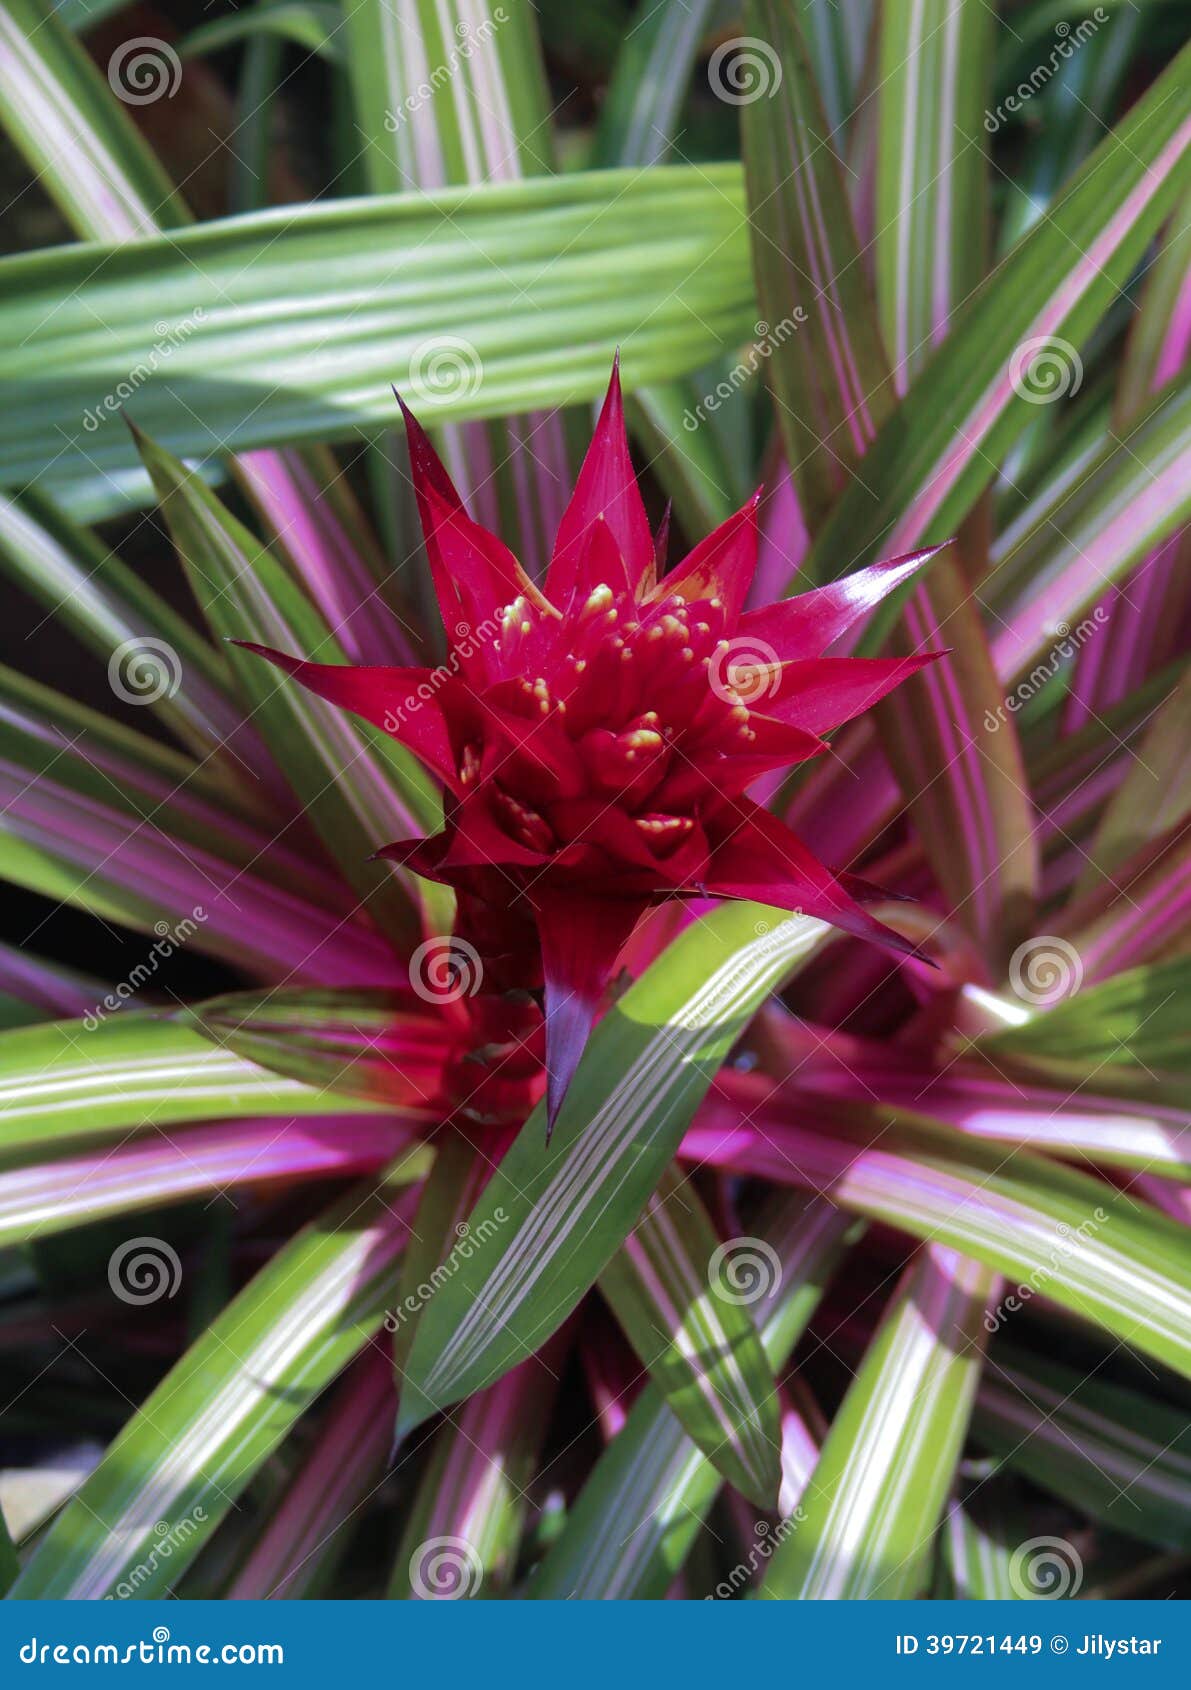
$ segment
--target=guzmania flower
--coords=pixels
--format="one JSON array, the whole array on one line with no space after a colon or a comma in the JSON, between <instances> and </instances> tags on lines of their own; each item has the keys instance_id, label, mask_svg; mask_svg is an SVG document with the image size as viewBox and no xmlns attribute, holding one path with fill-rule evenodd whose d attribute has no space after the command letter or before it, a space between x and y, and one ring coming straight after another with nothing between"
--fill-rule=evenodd
<instances>
[{"instance_id":1,"label":"guzmania flower","mask_svg":"<svg viewBox=\"0 0 1191 1690\"><path fill-rule=\"evenodd\" d=\"M759 778L824 753L824 734L859 714L940 653L876 660L828 654L879 600L910 579L931 552L901 557L763 608L744 609L758 554L758 494L667 573L631 464L616 370L540 589L501 540L472 520L424 432L406 411L412 471L424 538L450 650L439 668L321 665L251 646L315 693L381 727L417 755L445 788L445 825L434 837L391 844L381 854L456 890L458 935L480 954L487 988L505 991L544 988L548 1121L554 1123L621 948L646 908L673 897L753 899L820 919L904 951L913 949L863 908L874 889L821 863L787 825L747 795Z\"/></svg>"}]
</instances>

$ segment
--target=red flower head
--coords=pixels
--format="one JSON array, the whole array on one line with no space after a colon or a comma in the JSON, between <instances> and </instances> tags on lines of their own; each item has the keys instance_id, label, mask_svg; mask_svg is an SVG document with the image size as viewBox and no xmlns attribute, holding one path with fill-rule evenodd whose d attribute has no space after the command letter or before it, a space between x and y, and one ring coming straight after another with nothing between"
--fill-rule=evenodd
<instances>
[{"instance_id":1,"label":"red flower head","mask_svg":"<svg viewBox=\"0 0 1191 1690\"><path fill-rule=\"evenodd\" d=\"M664 577L629 456L616 370L540 591L499 539L472 521L420 426L406 413L412 469L425 541L450 648L440 669L319 665L254 647L311 690L379 725L416 753L447 790L445 827L432 838L394 844L381 853L457 890L460 931L480 949L490 985L545 987L548 1113L552 1125L577 1063L618 952L645 908L673 895L749 898L805 913L903 950L911 948L861 908L862 882L830 872L780 820L745 795L761 774L820 755L824 732L854 717L932 658L865 659L824 656L835 640L921 565L927 551L891 561L763 609L743 611L758 549L757 495Z\"/></svg>"}]
</instances>

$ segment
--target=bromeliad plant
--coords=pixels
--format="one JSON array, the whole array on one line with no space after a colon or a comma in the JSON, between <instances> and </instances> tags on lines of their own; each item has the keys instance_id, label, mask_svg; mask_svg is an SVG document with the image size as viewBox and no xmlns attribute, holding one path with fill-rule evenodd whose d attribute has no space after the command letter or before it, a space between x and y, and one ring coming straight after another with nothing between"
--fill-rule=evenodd
<instances>
[{"instance_id":1,"label":"bromeliad plant","mask_svg":"<svg viewBox=\"0 0 1191 1690\"><path fill-rule=\"evenodd\" d=\"M225 128L237 216L192 223L175 123L152 154L120 99L121 8L86 45L29 0L9 0L0 99L9 132L82 240L0 262L0 381L7 383L0 562L99 659L103 709L2 670L0 871L29 901L0 965L0 1334L9 1392L0 1571L15 1596L981 1597L1175 1592L1188 1540L1187 768L1188 240L1188 60L1122 13L1056 55L1041 7L998 29L986 5L858 6L829 34L800 5L748 4L733 34L702 37L713 8L663 0L585 42L599 121L551 122L534 11L508 0L482 17L406 0L303 11L301 44L352 111L363 153L322 161L367 193L266 209L251 163L266 158L292 7L220 17L162 58L172 97ZM127 937L120 981L38 955L37 932L64 905ZM196 603L170 608L163 537L151 585L126 562L158 509ZM539 14L553 81L574 75L564 20ZM575 452L619 341L628 401L615 374L585 457ZM176 954L209 958L208 988L180 1001ZM230 62L241 62L240 116L220 107ZM409 63L381 50L398 11ZM1030 127L1005 116L1030 86Z\"/></svg>"},{"instance_id":2,"label":"bromeliad plant","mask_svg":"<svg viewBox=\"0 0 1191 1690\"><path fill-rule=\"evenodd\" d=\"M616 371L540 591L499 538L472 522L439 457L407 410L412 472L429 563L451 649L445 669L321 665L250 645L312 691L383 729L415 753L451 796L442 833L384 847L380 855L454 889L458 901L455 937L481 972L506 992L544 987L548 1131L554 1123L618 955L646 909L669 896L755 898L909 949L862 910L844 877L826 870L781 820L746 795L757 779L827 751L821 734L862 712L932 658L864 659L823 655L865 612L914 574L930 553L920 553L748 613L743 607L757 566L757 495L669 572L664 571L664 537L653 538L631 462Z\"/></svg>"}]
</instances>

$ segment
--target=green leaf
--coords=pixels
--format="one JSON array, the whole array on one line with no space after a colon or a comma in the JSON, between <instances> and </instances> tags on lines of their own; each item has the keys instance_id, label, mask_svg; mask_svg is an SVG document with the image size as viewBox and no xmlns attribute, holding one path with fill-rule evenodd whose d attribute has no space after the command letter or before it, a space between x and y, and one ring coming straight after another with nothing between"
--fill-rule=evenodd
<instances>
[{"instance_id":1,"label":"green leaf","mask_svg":"<svg viewBox=\"0 0 1191 1690\"><path fill-rule=\"evenodd\" d=\"M314 1089L272 1073L208 1040L192 1028L141 1012L127 1010L90 1028L82 1021L66 1021L0 1034L0 1155L25 1154L139 1129L226 1116L344 1114L380 1107Z\"/></svg>"},{"instance_id":2,"label":"green leaf","mask_svg":"<svg viewBox=\"0 0 1191 1690\"><path fill-rule=\"evenodd\" d=\"M529 1490L554 1400L561 1357L531 1359L486 1390L472 1396L436 1433L431 1457L409 1511L396 1557L388 1594L393 1597L421 1599L500 1596L511 1581L530 1496Z\"/></svg>"},{"instance_id":3,"label":"green leaf","mask_svg":"<svg viewBox=\"0 0 1191 1690\"><path fill-rule=\"evenodd\" d=\"M843 0L842 4L825 8L815 0L793 0L834 144L840 152L840 138L857 109L876 5L874 0Z\"/></svg>"},{"instance_id":4,"label":"green leaf","mask_svg":"<svg viewBox=\"0 0 1191 1690\"><path fill-rule=\"evenodd\" d=\"M185 942L259 972L282 968L335 979L384 978L384 948L375 933L348 925L353 912L345 889L318 861L303 861L303 828L295 822L268 833L209 764L200 765L11 671L0 669L0 787L6 812L0 835L0 873L19 884L146 932L153 930L161 940L129 971L133 988L151 985L158 959ZM158 656L162 667L139 671L154 689L171 673L169 654Z\"/></svg>"},{"instance_id":5,"label":"green leaf","mask_svg":"<svg viewBox=\"0 0 1191 1690\"><path fill-rule=\"evenodd\" d=\"M683 1140L682 1157L758 1178L828 1190L840 1206L981 1262L1034 1293L1044 1286L1047 1297L1178 1371L1191 1377L1191 1285L1187 1271L1184 1229L1104 1182L1036 1155L980 1141L899 1110L899 1121L874 1120L868 1108L834 1099L820 1119L805 1093L795 1111L768 1104L769 1082L747 1116L735 1100L730 1123L715 1110Z\"/></svg>"},{"instance_id":6,"label":"green leaf","mask_svg":"<svg viewBox=\"0 0 1191 1690\"><path fill-rule=\"evenodd\" d=\"M876 714L882 740L937 881L982 955L995 962L1008 957L1028 924L1039 877L1036 825L1013 723L994 739L981 726L1003 697L966 574L955 552L947 552L910 596L891 642L897 655L949 651L939 664L886 700ZM982 108L992 16L978 0L966 5L928 0L905 20L886 10L883 15L876 245L880 323L893 357L893 387L904 394L983 272L986 228ZM842 195L834 211L833 252L857 277L848 306L852 387L881 401L857 437L857 451L864 451L889 407L886 361L878 319L864 287L862 255ZM804 348L818 332L814 318L798 339ZM842 368L834 376L842 401L850 391ZM958 549L961 557L971 549L965 534Z\"/></svg>"},{"instance_id":7,"label":"green leaf","mask_svg":"<svg viewBox=\"0 0 1191 1690\"><path fill-rule=\"evenodd\" d=\"M1088 861L1074 888L1075 897L1093 887L1102 877L1111 877L1116 869L1151 840L1183 822L1191 809L1191 770L1186 752L1191 739L1191 674L1185 671L1139 738L1134 759L1126 765L1125 777L1102 809L1088 851Z\"/></svg>"},{"instance_id":8,"label":"green leaf","mask_svg":"<svg viewBox=\"0 0 1191 1690\"><path fill-rule=\"evenodd\" d=\"M273 35L318 54L333 64L342 63L346 55L342 37L343 13L333 0L276 0L270 4L259 5L249 11L213 19L190 31L177 45L180 57L189 58L217 51L241 41L258 39L262 35Z\"/></svg>"},{"instance_id":9,"label":"green leaf","mask_svg":"<svg viewBox=\"0 0 1191 1690\"><path fill-rule=\"evenodd\" d=\"M702 38L714 8L711 0L651 0L623 37L601 108L591 160L594 166L636 165L647 168L668 158L679 130L679 123Z\"/></svg>"},{"instance_id":10,"label":"green leaf","mask_svg":"<svg viewBox=\"0 0 1191 1690\"><path fill-rule=\"evenodd\" d=\"M1191 1068L1191 1031L1187 1025L1186 1005L1191 986L1191 958L1183 957L1122 972L1080 990L1078 952L1067 955L1051 940L1052 991L1073 993L1016 1027L984 1037L973 1047L999 1065L1021 1067L1057 1080L1111 1090L1117 1077L1136 1079L1138 1094L1160 1102L1166 1094L1175 1102ZM1046 985L1047 939L1037 941L1038 984Z\"/></svg>"},{"instance_id":11,"label":"green leaf","mask_svg":"<svg viewBox=\"0 0 1191 1690\"><path fill-rule=\"evenodd\" d=\"M305 1123L294 1117L279 1126L272 1120L219 1123L180 1133L151 1131L131 1142L99 1145L92 1153L0 1170L0 1245L24 1244L104 1218L167 1205L200 1195L212 1203L237 1187L352 1177L382 1165L402 1150L401 1179L408 1184L424 1178L433 1161L434 1151L409 1139L421 1124L413 1111L394 1110L383 1117L327 1116Z\"/></svg>"},{"instance_id":12,"label":"green leaf","mask_svg":"<svg viewBox=\"0 0 1191 1690\"><path fill-rule=\"evenodd\" d=\"M945 1594L948 1599L979 1600L1021 1600L1027 1594L1013 1575L1013 1552L1029 1535L1028 1530L1019 1530L1014 1537L1012 1524L995 1514L988 1520L987 1498L978 1498L983 1505L978 1516L958 1502L952 1504L940 1529L940 1547L945 1561L948 1584Z\"/></svg>"},{"instance_id":13,"label":"green leaf","mask_svg":"<svg viewBox=\"0 0 1191 1690\"><path fill-rule=\"evenodd\" d=\"M1186 1416L1155 1397L1076 1371L1055 1361L998 1343L990 1356L973 1414L974 1439L1044 1490L1119 1531L1161 1547L1191 1549L1191 1437Z\"/></svg>"},{"instance_id":14,"label":"green leaf","mask_svg":"<svg viewBox=\"0 0 1191 1690\"><path fill-rule=\"evenodd\" d=\"M760 43L757 94L741 108L756 294L773 343L766 365L784 445L808 526L813 534L856 472L860 460L892 406L893 396L849 208L842 167L833 146L795 9L776 0L751 0L745 11L746 37ZM797 332L776 333L793 321Z\"/></svg>"},{"instance_id":15,"label":"green leaf","mask_svg":"<svg viewBox=\"0 0 1191 1690\"><path fill-rule=\"evenodd\" d=\"M1004 693L996 672L987 635L960 561L950 555L931 568L927 581L909 597L889 643L896 654L942 649L948 654L876 707L881 739L935 877L959 925L967 929L994 973L1004 967L1019 941L1029 932L1040 883L1040 851L1036 812L1032 804L1014 717L1003 709Z\"/></svg>"},{"instance_id":16,"label":"green leaf","mask_svg":"<svg viewBox=\"0 0 1191 1690\"><path fill-rule=\"evenodd\" d=\"M455 0L410 0L398 14L388 0L361 0L347 9L344 22L356 116L368 179L375 192L431 191L455 184L507 181L548 174L553 168L551 108L536 32L536 12L528 0L508 0L496 7ZM537 414L500 424L447 427L440 440L442 454L461 493L478 519L503 534L533 576L542 573L549 559L568 488L567 443L561 416ZM435 355L433 338L427 343L433 383L450 388L466 370L468 352L447 337Z\"/></svg>"},{"instance_id":17,"label":"green leaf","mask_svg":"<svg viewBox=\"0 0 1191 1690\"><path fill-rule=\"evenodd\" d=\"M686 1431L724 1478L763 1509L775 1506L780 1482L780 1419L776 1384L748 1307L749 1293L760 1294L752 1279L742 1287L737 1276L751 1274L759 1281L778 1264L770 1249L756 1238L737 1238L722 1246L694 1186L674 1169L667 1170L639 1220L600 1277L599 1286L648 1371Z\"/></svg>"},{"instance_id":18,"label":"green leaf","mask_svg":"<svg viewBox=\"0 0 1191 1690\"><path fill-rule=\"evenodd\" d=\"M553 166L549 99L537 40L534 8L524 0L504 0L500 7L466 5L460 0L411 0L398 12L384 0L362 0L345 11L344 28L359 132L366 145L365 164L373 190L380 193L546 175Z\"/></svg>"},{"instance_id":19,"label":"green leaf","mask_svg":"<svg viewBox=\"0 0 1191 1690\"><path fill-rule=\"evenodd\" d=\"M1125 350L1116 397L1115 413L1119 421L1128 421L1143 411L1151 394L1161 385L1160 373L1173 348L1178 346L1179 323L1187 276L1191 266L1191 193L1176 205L1148 271L1142 301L1132 323Z\"/></svg>"},{"instance_id":20,"label":"green leaf","mask_svg":"<svg viewBox=\"0 0 1191 1690\"><path fill-rule=\"evenodd\" d=\"M922 0L908 16L888 7L881 9L875 249L881 326L900 392L906 390L947 332L949 319L985 274L988 246L986 135L983 120L988 89L995 16L980 0Z\"/></svg>"},{"instance_id":21,"label":"green leaf","mask_svg":"<svg viewBox=\"0 0 1191 1690\"><path fill-rule=\"evenodd\" d=\"M1118 865L1113 875L1069 902L1055 924L1061 944L1078 956L1083 977L1088 984L1109 979L1112 975L1186 952L1187 918L1184 891L1191 869L1191 838L1186 827L1179 823L1143 846Z\"/></svg>"},{"instance_id":22,"label":"green leaf","mask_svg":"<svg viewBox=\"0 0 1191 1690\"><path fill-rule=\"evenodd\" d=\"M1017 537L980 595L987 593L999 620L993 653L998 673L1007 680L1026 678L1018 693L1033 691L1096 633L1103 618L1088 615L1106 590L1186 520L1191 510L1191 385L1177 377L1160 391L1122 436L1110 431L1096 457L1082 466L1076 479Z\"/></svg>"},{"instance_id":23,"label":"green leaf","mask_svg":"<svg viewBox=\"0 0 1191 1690\"><path fill-rule=\"evenodd\" d=\"M716 421L699 408L720 379L716 367L674 381L641 388L626 397L626 413L631 431L650 467L673 502L675 514L687 535L698 536L711 532L746 502L753 488L744 485L740 467L731 456L731 445Z\"/></svg>"},{"instance_id":24,"label":"green leaf","mask_svg":"<svg viewBox=\"0 0 1191 1690\"><path fill-rule=\"evenodd\" d=\"M1015 154L1012 177L1004 183L1007 196L999 242L1007 247L1046 213L1051 201L1100 138L1105 124L1119 111L1121 86L1128 78L1142 26L1142 11L1132 6L1107 19L1103 10L1085 23L1092 26L1087 38L1054 37L1038 61L1029 58L1023 67L1027 79L1042 63L1055 72L1049 81L1033 90L1022 146ZM999 128L1006 121L1004 79L1000 78L996 94L989 90L989 121ZM1067 57L1055 59L1065 46Z\"/></svg>"},{"instance_id":25,"label":"green leaf","mask_svg":"<svg viewBox=\"0 0 1191 1690\"><path fill-rule=\"evenodd\" d=\"M592 1038L547 1147L543 1106L534 1111L468 1219L472 1237L485 1241L436 1292L422 1316L407 1368L399 1423L408 1428L434 1411L488 1384L541 1345L598 1277L641 1213L720 1062L767 994L819 945L827 929L820 923L794 918L771 924L773 913L751 903L723 906L705 921L685 931L610 1010Z\"/></svg>"},{"instance_id":26,"label":"green leaf","mask_svg":"<svg viewBox=\"0 0 1191 1690\"><path fill-rule=\"evenodd\" d=\"M314 1447L291 1479L276 1509L226 1593L228 1600L297 1599L333 1594L326 1585L350 1540L350 1530L375 1492L391 1446L392 1382L386 1356L373 1345L353 1365L339 1383Z\"/></svg>"},{"instance_id":27,"label":"green leaf","mask_svg":"<svg viewBox=\"0 0 1191 1690\"><path fill-rule=\"evenodd\" d=\"M369 860L380 847L405 834L434 830L442 812L432 783L412 756L383 733L283 679L258 655L232 649L231 665L261 732L318 831L374 920L401 949L409 949L421 931L407 887L388 863ZM154 442L141 439L142 454L193 588L216 637L255 641L300 657L326 662L343 661L343 652L319 615L274 556L226 510L198 478Z\"/></svg>"},{"instance_id":28,"label":"green leaf","mask_svg":"<svg viewBox=\"0 0 1191 1690\"><path fill-rule=\"evenodd\" d=\"M188 222L188 215L170 181L94 62L58 16L47 12L38 0L7 0L0 18L0 119L36 175L83 239L123 241ZM171 47L143 37L116 48L108 65L113 75L126 78L138 48L150 75L160 77L163 91L180 78L181 68Z\"/></svg>"},{"instance_id":29,"label":"green leaf","mask_svg":"<svg viewBox=\"0 0 1191 1690\"><path fill-rule=\"evenodd\" d=\"M227 663L158 593L146 585L90 532L74 524L50 502L31 493L18 501L0 497L0 566L107 665L132 659L139 650L162 651L176 661L175 687L149 688L144 702L202 756L217 750L241 724L242 713L232 701Z\"/></svg>"},{"instance_id":30,"label":"green leaf","mask_svg":"<svg viewBox=\"0 0 1191 1690\"><path fill-rule=\"evenodd\" d=\"M681 1567L722 1482L720 1474L695 1445L654 1385L644 1387L621 1430L606 1448L569 1511L562 1535L526 1585L523 1595L539 1599L655 1599L663 1597ZM781 1271L769 1279L752 1310L768 1359L775 1369L783 1367L809 1322L842 1255L850 1224L827 1199L783 1196L757 1222L757 1234L775 1250Z\"/></svg>"},{"instance_id":31,"label":"green leaf","mask_svg":"<svg viewBox=\"0 0 1191 1690\"><path fill-rule=\"evenodd\" d=\"M503 1131L477 1146L457 1123L450 1122L434 1135L434 1164L421 1190L408 1248L403 1258L389 1326L392 1342L392 1363L398 1398L403 1388L409 1355L420 1318L445 1263L453 1270L457 1259L452 1252L469 1231L467 1217L509 1142Z\"/></svg>"},{"instance_id":32,"label":"green leaf","mask_svg":"<svg viewBox=\"0 0 1191 1690\"><path fill-rule=\"evenodd\" d=\"M985 1335L983 1316L996 1276L950 1251L931 1246L915 1258L838 1411L799 1509L795 1530L778 1546L761 1591L767 1599L902 1599L920 1594L926 1578L933 1537L953 1482L979 1373Z\"/></svg>"},{"instance_id":33,"label":"green leaf","mask_svg":"<svg viewBox=\"0 0 1191 1690\"><path fill-rule=\"evenodd\" d=\"M85 433L79 420L139 369L156 367L154 323L165 323L171 347L167 379L137 385L130 407L138 425L180 455L204 457L283 440L351 438L398 422L393 382L425 421L437 423L593 399L604 391L615 346L621 344L626 384L664 380L692 369L751 329L753 318L737 166L599 173L272 210L110 250L60 248L0 262L0 478L8 485L62 486L135 467L135 450L116 427ZM455 354L460 379L441 392L432 375L437 350Z\"/></svg>"},{"instance_id":34,"label":"green leaf","mask_svg":"<svg viewBox=\"0 0 1191 1690\"><path fill-rule=\"evenodd\" d=\"M1094 152L1045 220L1024 237L956 317L949 336L865 457L863 478L848 486L815 542L808 570L820 580L954 533L1011 445L1033 416L1038 396L1028 374L1044 340L1075 374L1070 358L1116 298L1185 185L1191 124L1185 93L1190 47L1172 62ZM897 610L873 618L869 638L875 644Z\"/></svg>"},{"instance_id":35,"label":"green leaf","mask_svg":"<svg viewBox=\"0 0 1191 1690\"><path fill-rule=\"evenodd\" d=\"M447 1041L440 1015L411 1006L409 995L386 990L274 988L265 993L229 993L174 1012L180 1022L194 1025L214 1043L276 1073L329 1093L413 1108L429 1104L439 1091Z\"/></svg>"},{"instance_id":36,"label":"green leaf","mask_svg":"<svg viewBox=\"0 0 1191 1690\"><path fill-rule=\"evenodd\" d=\"M23 1599L165 1595L235 1502L243 1488L304 1412L378 1329L407 1229L383 1177L353 1190L299 1233L217 1317L142 1405L41 1541L13 1589ZM170 1527L171 1553L162 1553L161 1521Z\"/></svg>"},{"instance_id":37,"label":"green leaf","mask_svg":"<svg viewBox=\"0 0 1191 1690\"><path fill-rule=\"evenodd\" d=\"M28 948L14 946L0 942L0 984L10 1004L18 1004L29 1011L28 1019L32 1021L60 1018L83 1013L103 995L104 988L98 979L33 954Z\"/></svg>"}]
</instances>

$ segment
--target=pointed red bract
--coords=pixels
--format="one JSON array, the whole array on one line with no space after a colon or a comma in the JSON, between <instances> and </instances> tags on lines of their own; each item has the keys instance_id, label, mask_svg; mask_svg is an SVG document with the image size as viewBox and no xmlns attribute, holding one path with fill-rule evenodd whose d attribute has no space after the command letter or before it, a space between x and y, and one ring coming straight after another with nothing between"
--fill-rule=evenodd
<instances>
[{"instance_id":1,"label":"pointed red bract","mask_svg":"<svg viewBox=\"0 0 1191 1690\"><path fill-rule=\"evenodd\" d=\"M619 952L647 905L645 901L606 897L588 897L580 893L560 892L543 894L536 899L544 978L548 1137L552 1130L599 1008L600 999Z\"/></svg>"},{"instance_id":2,"label":"pointed red bract","mask_svg":"<svg viewBox=\"0 0 1191 1690\"><path fill-rule=\"evenodd\" d=\"M545 587L552 602L564 610L575 594L584 597L606 577L592 574L585 543L593 522L605 521L622 559L625 575L611 585L633 590L654 561L655 550L645 509L629 453L617 363L614 367L608 392L573 495L561 521Z\"/></svg>"},{"instance_id":3,"label":"pointed red bract","mask_svg":"<svg viewBox=\"0 0 1191 1690\"><path fill-rule=\"evenodd\" d=\"M818 657L893 592L908 583L927 561L943 548L935 546L873 565L808 592L758 608L742 617L739 630L742 637L760 640L774 647L782 661Z\"/></svg>"},{"instance_id":4,"label":"pointed red bract","mask_svg":"<svg viewBox=\"0 0 1191 1690\"><path fill-rule=\"evenodd\" d=\"M757 500L750 501L659 581L665 541L653 539L629 455L616 371L563 524L543 594L500 540L471 520L423 431L406 412L411 465L427 549L448 635L449 659L439 671L324 666L253 647L309 688L391 732L421 758L451 793L441 834L388 847L381 855L453 887L460 896L459 930L504 989L545 985L548 1120L553 1126L618 954L642 910L672 895L751 898L816 917L904 952L913 949L862 908L871 888L825 867L785 825L745 796L759 776L821 753L824 733L857 715L939 653L883 661L823 655L883 598L910 579L932 552L895 560L789 600L742 615L757 556Z\"/></svg>"}]
</instances>

